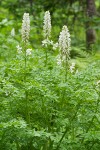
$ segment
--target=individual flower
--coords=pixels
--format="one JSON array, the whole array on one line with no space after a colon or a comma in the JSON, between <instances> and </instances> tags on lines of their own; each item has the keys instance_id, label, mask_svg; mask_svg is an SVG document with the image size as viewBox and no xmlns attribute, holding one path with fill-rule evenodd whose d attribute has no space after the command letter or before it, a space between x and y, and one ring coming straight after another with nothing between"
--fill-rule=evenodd
<instances>
[{"instance_id":1,"label":"individual flower","mask_svg":"<svg viewBox=\"0 0 100 150\"><path fill-rule=\"evenodd\" d=\"M11 36L14 37L15 35L15 31L14 27L11 31Z\"/></svg>"},{"instance_id":2,"label":"individual flower","mask_svg":"<svg viewBox=\"0 0 100 150\"><path fill-rule=\"evenodd\" d=\"M28 49L27 48L26 53L27 56L33 54L31 53L32 49Z\"/></svg>"},{"instance_id":3,"label":"individual flower","mask_svg":"<svg viewBox=\"0 0 100 150\"><path fill-rule=\"evenodd\" d=\"M21 30L22 36L22 41L24 42L28 42L29 38L30 28L30 22L29 13L24 13L22 23L22 32Z\"/></svg>"},{"instance_id":4,"label":"individual flower","mask_svg":"<svg viewBox=\"0 0 100 150\"><path fill-rule=\"evenodd\" d=\"M75 70L75 64L74 61L70 67L70 71L72 74Z\"/></svg>"},{"instance_id":5,"label":"individual flower","mask_svg":"<svg viewBox=\"0 0 100 150\"><path fill-rule=\"evenodd\" d=\"M22 46L21 48L18 44L17 47L16 45L17 51L19 54L22 53Z\"/></svg>"},{"instance_id":6,"label":"individual flower","mask_svg":"<svg viewBox=\"0 0 100 150\"><path fill-rule=\"evenodd\" d=\"M44 24L43 28L44 38L47 39L50 37L51 33L51 21L50 12L48 11L46 11L44 17Z\"/></svg>"},{"instance_id":7,"label":"individual flower","mask_svg":"<svg viewBox=\"0 0 100 150\"><path fill-rule=\"evenodd\" d=\"M77 69L75 73L77 74L79 72L78 69Z\"/></svg>"},{"instance_id":8,"label":"individual flower","mask_svg":"<svg viewBox=\"0 0 100 150\"><path fill-rule=\"evenodd\" d=\"M100 80L98 80L97 83L98 86L100 84Z\"/></svg>"},{"instance_id":9,"label":"individual flower","mask_svg":"<svg viewBox=\"0 0 100 150\"><path fill-rule=\"evenodd\" d=\"M59 54L57 57L57 65L61 66L62 62L61 60L61 56Z\"/></svg>"},{"instance_id":10,"label":"individual flower","mask_svg":"<svg viewBox=\"0 0 100 150\"><path fill-rule=\"evenodd\" d=\"M60 52L62 56L63 59L63 56L66 56L67 59L69 59L70 51L70 47L71 41L69 31L67 27L67 26L64 25L61 32L60 32L58 44Z\"/></svg>"},{"instance_id":11,"label":"individual flower","mask_svg":"<svg viewBox=\"0 0 100 150\"><path fill-rule=\"evenodd\" d=\"M53 44L53 50L56 50L58 47L58 43L54 43L56 44Z\"/></svg>"},{"instance_id":12,"label":"individual flower","mask_svg":"<svg viewBox=\"0 0 100 150\"><path fill-rule=\"evenodd\" d=\"M98 88L99 86L100 88L100 80L98 80L96 84Z\"/></svg>"}]
</instances>

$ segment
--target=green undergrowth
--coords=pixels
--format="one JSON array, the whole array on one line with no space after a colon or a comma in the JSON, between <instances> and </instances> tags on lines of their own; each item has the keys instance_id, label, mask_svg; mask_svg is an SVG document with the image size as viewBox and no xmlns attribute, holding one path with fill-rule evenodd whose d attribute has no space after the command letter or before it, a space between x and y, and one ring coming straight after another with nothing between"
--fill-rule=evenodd
<instances>
[{"instance_id":1,"label":"green undergrowth","mask_svg":"<svg viewBox=\"0 0 100 150\"><path fill-rule=\"evenodd\" d=\"M0 150L81 150L100 150L100 53L90 54L84 50L84 46L75 46L75 42L72 43L71 58L66 66L58 64L57 57L59 53L59 49L53 50L51 46L48 46L47 50L41 45L41 41L42 37L41 33L36 24L35 28L32 27L30 39L30 43L28 48L32 49L32 54L27 56L23 54L26 52L26 45L22 45L19 35L16 35L21 33L19 27L21 26L21 22L15 26L15 35L11 37L11 31L15 23L16 22L1 18L0 28L2 28L0 36ZM22 53L18 54L16 46L19 46L25 47L22 49ZM71 72L70 67L75 62L75 67L73 68L73 72ZM57 29L57 37L60 29L55 27L55 33ZM40 25L42 18L41 16ZM56 38L54 33L55 40ZM46 55L46 51L47 53L47 58Z\"/></svg>"},{"instance_id":2,"label":"green undergrowth","mask_svg":"<svg viewBox=\"0 0 100 150\"><path fill-rule=\"evenodd\" d=\"M78 149L87 150L96 150L100 149L100 105L99 103L100 99L99 84L96 83L100 80L100 56L98 52L95 56L90 56L90 54L88 58L80 58L69 60L76 63L76 70L71 74L69 70L66 79L65 74L64 68L59 66L56 62L55 55L48 54L48 63L45 67L45 56L43 51L37 50L32 51L32 55L27 58L27 69L25 73L24 60L22 56L18 54L16 57L6 62L2 61L0 65L0 96L1 104L0 108L1 112L0 135L0 147L4 150L63 150L80 150ZM26 74L26 81L24 78Z\"/></svg>"},{"instance_id":3,"label":"green undergrowth","mask_svg":"<svg viewBox=\"0 0 100 150\"><path fill-rule=\"evenodd\" d=\"M87 53L87 56L83 57L85 58L76 57L74 60L72 57L71 62L75 62L76 64L76 68L78 68L80 70L87 68L90 63L91 65L94 61L95 63L100 60L100 52L96 52L95 54L91 54Z\"/></svg>"}]
</instances>

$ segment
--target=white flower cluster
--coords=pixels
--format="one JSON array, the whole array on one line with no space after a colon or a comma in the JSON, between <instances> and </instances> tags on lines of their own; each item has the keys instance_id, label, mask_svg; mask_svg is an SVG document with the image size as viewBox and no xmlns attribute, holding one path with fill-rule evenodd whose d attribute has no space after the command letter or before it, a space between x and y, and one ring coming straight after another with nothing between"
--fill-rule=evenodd
<instances>
[{"instance_id":1,"label":"white flower cluster","mask_svg":"<svg viewBox=\"0 0 100 150\"><path fill-rule=\"evenodd\" d=\"M21 54L22 52L22 47L21 47L18 45L16 46L18 54ZM28 56L32 54L32 49L26 49L26 56Z\"/></svg>"},{"instance_id":2,"label":"white flower cluster","mask_svg":"<svg viewBox=\"0 0 100 150\"><path fill-rule=\"evenodd\" d=\"M49 39L49 38L51 34L51 19L50 12L48 11L46 11L44 17L44 24L43 29L44 37L45 39Z\"/></svg>"},{"instance_id":3,"label":"white flower cluster","mask_svg":"<svg viewBox=\"0 0 100 150\"><path fill-rule=\"evenodd\" d=\"M29 38L30 26L30 22L29 13L24 13L22 23L22 41L24 42L28 42Z\"/></svg>"},{"instance_id":4,"label":"white flower cluster","mask_svg":"<svg viewBox=\"0 0 100 150\"><path fill-rule=\"evenodd\" d=\"M21 47L18 45L16 46L18 54L22 53L22 47Z\"/></svg>"},{"instance_id":5,"label":"white flower cluster","mask_svg":"<svg viewBox=\"0 0 100 150\"><path fill-rule=\"evenodd\" d=\"M46 46L50 45L53 45L53 41L48 39L46 39L42 41L42 46L48 47Z\"/></svg>"},{"instance_id":6,"label":"white flower cluster","mask_svg":"<svg viewBox=\"0 0 100 150\"><path fill-rule=\"evenodd\" d=\"M71 41L69 31L67 27L67 26L64 25L61 32L60 32L58 44L60 52L62 56L62 59L64 55L65 56L69 59L70 51L70 47Z\"/></svg>"},{"instance_id":7,"label":"white flower cluster","mask_svg":"<svg viewBox=\"0 0 100 150\"><path fill-rule=\"evenodd\" d=\"M26 53L27 56L33 54L31 53L32 49L28 49L27 48Z\"/></svg>"},{"instance_id":8,"label":"white flower cluster","mask_svg":"<svg viewBox=\"0 0 100 150\"><path fill-rule=\"evenodd\" d=\"M44 17L44 22L42 23L44 23L43 27L44 39L42 42L42 46L47 47L51 45L54 51L55 50L58 48L58 43L54 43L51 39L50 41L51 31L51 19L50 12L48 11L46 11Z\"/></svg>"}]
</instances>

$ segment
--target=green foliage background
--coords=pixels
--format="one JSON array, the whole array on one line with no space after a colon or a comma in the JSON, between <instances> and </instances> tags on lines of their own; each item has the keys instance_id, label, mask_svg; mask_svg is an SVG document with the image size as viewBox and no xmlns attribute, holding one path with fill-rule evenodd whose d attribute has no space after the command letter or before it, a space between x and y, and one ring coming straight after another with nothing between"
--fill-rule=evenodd
<instances>
[{"instance_id":1,"label":"green foliage background","mask_svg":"<svg viewBox=\"0 0 100 150\"><path fill-rule=\"evenodd\" d=\"M93 48L92 54L87 53L85 50L85 34L84 23L86 20L82 12L82 8L78 1L76 1L72 4L68 1L58 1L56 0L48 2L44 0L35 0L32 8L29 1L23 0L24 1L10 0L5 0L0 3L0 74L0 144L0 149L3 150L80 150L78 149L87 150L100 150L100 83L97 87L97 82L100 81L100 54L99 47L100 39L98 38L100 33L99 28L100 19L98 16L94 17L94 26L97 36L97 40ZM65 79L65 69L57 64L56 57L59 52L58 50L53 51L51 48L48 48L48 62L46 67L45 64L45 51L40 42L43 40L43 32L42 34L44 12L49 9L52 17L52 38L55 43L58 39L59 33L63 25L67 24L70 31L72 43L71 57L70 64L75 61L76 65L74 73L68 72L66 81ZM22 54L18 54L17 51L16 46L21 44L21 31L22 17L24 12L29 12L31 21L30 43L29 47L32 48L32 55L27 58L27 67L25 72L24 62L24 58ZM98 13L100 9L99 0L95 0ZM15 30L15 36L11 37L11 31L13 27ZM73 18L76 14L76 19L73 23ZM26 81L23 79L26 75ZM28 100L26 103L26 95Z\"/></svg>"}]
</instances>

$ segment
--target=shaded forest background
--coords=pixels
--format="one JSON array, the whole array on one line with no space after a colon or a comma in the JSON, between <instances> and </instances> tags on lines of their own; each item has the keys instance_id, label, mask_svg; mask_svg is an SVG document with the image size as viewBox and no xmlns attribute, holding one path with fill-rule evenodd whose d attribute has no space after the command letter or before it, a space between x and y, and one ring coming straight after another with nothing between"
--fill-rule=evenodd
<instances>
[{"instance_id":1,"label":"shaded forest background","mask_svg":"<svg viewBox=\"0 0 100 150\"><path fill-rule=\"evenodd\" d=\"M100 0L2 0L0 3L0 150L82 150L100 150ZM58 48L54 50L52 45L43 46L43 40L45 40L43 36L43 23L45 11L50 11L52 26L51 39L54 43L58 42L59 34L61 32L63 25L67 25L71 38L71 42L70 61L68 56L66 60L59 63L60 54L69 54L67 46L65 53L61 53L62 51ZM29 43L22 42L21 32L23 15L25 12L29 13L30 19L30 34ZM18 48L21 50L19 54ZM66 45L68 46L68 41ZM28 56L27 54L28 49Z\"/></svg>"},{"instance_id":2,"label":"shaded forest background","mask_svg":"<svg viewBox=\"0 0 100 150\"><path fill-rule=\"evenodd\" d=\"M21 25L21 21L23 13L25 12L29 12L31 17L31 20L33 25L31 28L32 33L31 36L30 40L33 45L33 47L41 42L42 38L43 21L43 16L45 11L48 10L50 11L52 19L53 32L52 37L55 41L57 39L60 31L62 27L62 24L69 26L70 34L71 32L72 46L73 55L77 55L77 50L79 54L80 49L81 50L85 50L89 52L92 50L93 51L98 51L99 49L100 37L99 39L100 33L99 29L100 27L100 1L98 0L60 0L62 1L54 0L47 1L45 0L5 0L0 2L0 22L1 32L0 36L5 36L1 34L4 33L6 37L7 36L9 35L12 28L15 28L16 34L17 32L16 39L19 40L17 35L18 35Z\"/></svg>"}]
</instances>

